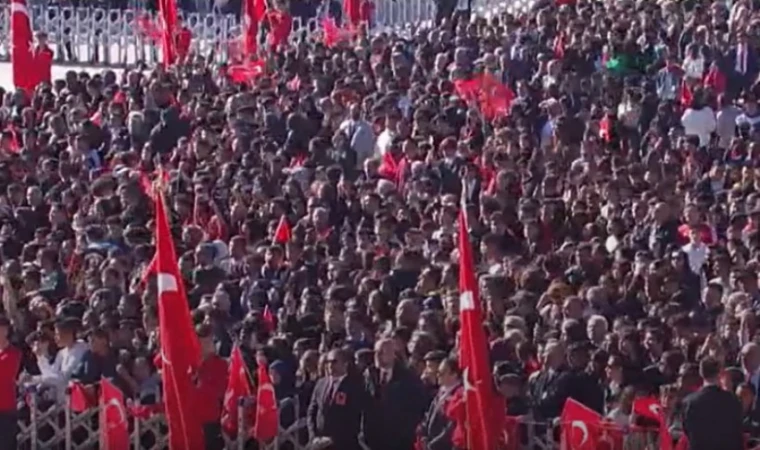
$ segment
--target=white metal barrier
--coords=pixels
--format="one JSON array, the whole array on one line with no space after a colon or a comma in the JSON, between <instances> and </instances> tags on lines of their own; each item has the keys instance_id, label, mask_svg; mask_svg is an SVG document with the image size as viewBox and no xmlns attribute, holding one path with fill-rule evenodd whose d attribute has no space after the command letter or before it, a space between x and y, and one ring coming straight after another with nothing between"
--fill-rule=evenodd
<instances>
[{"instance_id":1,"label":"white metal barrier","mask_svg":"<svg viewBox=\"0 0 760 450\"><path fill-rule=\"evenodd\" d=\"M22 450L42 450L58 448L69 450L90 450L98 447L99 435L98 429L100 408L94 407L82 413L73 412L70 407L70 398L67 393L65 405L52 404L36 391L32 390L27 393L19 409L19 428L17 449ZM309 450L305 418L301 417L298 398L287 398L279 403L281 422L278 436L271 442L258 448L262 450ZM145 450L162 450L168 447L168 431L163 415L158 413L142 419L128 412L131 448ZM560 447L556 440L558 424L538 423L527 417L521 417L517 426L521 450L555 450ZM644 450L658 447L659 430L636 427L618 429L622 447L616 444L606 448L624 448L628 450ZM225 436L225 450L242 450L247 447L249 439L245 432L253 424L245 423L246 417L243 411L249 399L243 399L238 406L238 436ZM289 424L282 425L283 420L290 420ZM606 430L603 435L608 436Z\"/></svg>"},{"instance_id":2,"label":"white metal barrier","mask_svg":"<svg viewBox=\"0 0 760 450\"><path fill-rule=\"evenodd\" d=\"M128 9L76 8L31 2L33 28L47 33L58 64L68 63L101 66L120 66L142 62L150 65L156 62L158 57L157 46L140 32L139 18L147 14L145 10ZM191 52L207 56L213 51L217 61L226 61L229 44L240 36L240 27L236 15L209 13L181 13L182 20L192 33ZM410 28L412 24L423 25L431 23L435 16L435 4L433 0L374 0L375 8L372 23L372 32L389 31L402 33ZM535 0L458 0L460 9L471 7L476 15L489 16L505 11L519 14L531 6ZM290 40L295 41L312 38L313 33L321 31L317 17L305 21L295 16ZM0 6L0 60L8 60L10 47L9 34L10 19L9 5Z\"/></svg>"},{"instance_id":3,"label":"white metal barrier","mask_svg":"<svg viewBox=\"0 0 760 450\"><path fill-rule=\"evenodd\" d=\"M42 450L58 448L69 450L90 450L99 446L99 421L100 407L93 407L81 413L72 411L70 404L70 395L67 393L65 406L48 401L44 394L30 388L19 406L18 434L17 449L22 450ZM168 431L163 414L155 413L145 417L138 417L128 412L128 422L132 449L151 450L162 450L168 448ZM271 442L259 448L263 450L279 450L283 445L293 450L306 450L306 421L300 418L299 404L296 398L288 398L280 402L279 406L282 417L284 412L295 420L285 426L281 425L278 436ZM229 436L223 434L226 450L243 450L249 440L245 431L253 425L245 422L244 408L251 399L242 399L238 407L238 436Z\"/></svg>"}]
</instances>

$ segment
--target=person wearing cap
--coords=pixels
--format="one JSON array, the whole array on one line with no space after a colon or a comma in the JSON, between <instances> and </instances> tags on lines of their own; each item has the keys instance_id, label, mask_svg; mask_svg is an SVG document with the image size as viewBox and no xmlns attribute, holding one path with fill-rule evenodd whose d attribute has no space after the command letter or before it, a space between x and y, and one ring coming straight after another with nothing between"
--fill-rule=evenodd
<instances>
[{"instance_id":1,"label":"person wearing cap","mask_svg":"<svg viewBox=\"0 0 760 450\"><path fill-rule=\"evenodd\" d=\"M44 340L37 341L33 349L41 375L32 377L32 381L54 389L59 402L63 403L65 396L65 389L75 372L79 370L85 354L88 350L87 344L77 338L77 331L80 325L80 321L72 317L61 317L55 323L55 342L59 349L52 363L48 360L48 342Z\"/></svg>"},{"instance_id":2,"label":"person wearing cap","mask_svg":"<svg viewBox=\"0 0 760 450\"><path fill-rule=\"evenodd\" d=\"M10 342L11 322L7 317L0 315L0 450L16 450L17 432L18 426L17 421L16 382L22 367L22 352Z\"/></svg>"},{"instance_id":3,"label":"person wearing cap","mask_svg":"<svg viewBox=\"0 0 760 450\"><path fill-rule=\"evenodd\" d=\"M462 389L462 373L458 361L455 357L446 357L441 361L437 370L439 389L435 397L428 408L421 425L419 439L423 450L449 450L453 448L452 437L456 424L447 412L448 407L454 397L460 394Z\"/></svg>"}]
</instances>

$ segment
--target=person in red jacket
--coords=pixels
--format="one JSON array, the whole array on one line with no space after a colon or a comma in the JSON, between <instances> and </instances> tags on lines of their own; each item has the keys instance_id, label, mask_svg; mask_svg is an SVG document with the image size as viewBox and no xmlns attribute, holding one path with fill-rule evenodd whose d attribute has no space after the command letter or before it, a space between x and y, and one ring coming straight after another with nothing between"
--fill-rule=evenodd
<instances>
[{"instance_id":1,"label":"person in red jacket","mask_svg":"<svg viewBox=\"0 0 760 450\"><path fill-rule=\"evenodd\" d=\"M16 450L17 428L16 384L21 365L22 357L21 351L9 342L11 323L6 317L0 315L0 437L0 450Z\"/></svg>"},{"instance_id":2,"label":"person in red jacket","mask_svg":"<svg viewBox=\"0 0 760 450\"><path fill-rule=\"evenodd\" d=\"M228 377L228 363L216 353L213 333L211 327L207 325L199 325L196 330L201 346L202 359L197 376L197 388L196 397L200 404L197 413L201 415L207 449L224 448L224 441L222 435L221 421L222 409Z\"/></svg>"},{"instance_id":3,"label":"person in red jacket","mask_svg":"<svg viewBox=\"0 0 760 450\"><path fill-rule=\"evenodd\" d=\"M52 81L52 67L54 56L54 52L49 46L47 42L48 37L46 33L41 31L36 33L36 37L37 43L33 50L33 59L38 77L38 84L44 82L50 84Z\"/></svg>"}]
</instances>

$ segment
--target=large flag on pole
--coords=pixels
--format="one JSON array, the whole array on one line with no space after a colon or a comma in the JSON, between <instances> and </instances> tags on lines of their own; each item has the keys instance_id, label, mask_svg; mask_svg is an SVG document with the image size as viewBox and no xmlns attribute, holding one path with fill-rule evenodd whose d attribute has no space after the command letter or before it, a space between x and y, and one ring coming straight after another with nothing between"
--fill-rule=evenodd
<instances>
[{"instance_id":1,"label":"large flag on pole","mask_svg":"<svg viewBox=\"0 0 760 450\"><path fill-rule=\"evenodd\" d=\"M177 11L176 0L159 0L159 17L161 22L162 44L162 60L165 67L169 67L177 61L177 47L178 21L178 15Z\"/></svg>"},{"instance_id":2,"label":"large flag on pole","mask_svg":"<svg viewBox=\"0 0 760 450\"><path fill-rule=\"evenodd\" d=\"M169 431L169 450L200 450L205 448L203 430L195 410L196 405L195 386L193 376L200 363L200 347L193 326L166 213L163 198L159 195L155 203L156 266L158 291L160 349L160 363L162 370L162 382L165 399L166 420Z\"/></svg>"},{"instance_id":3,"label":"large flag on pole","mask_svg":"<svg viewBox=\"0 0 760 450\"><path fill-rule=\"evenodd\" d=\"M28 92L33 91L36 86L38 79L38 75L36 70L32 48L33 40L33 36L29 12L27 7L26 0L11 0L11 57L13 82L15 86Z\"/></svg>"},{"instance_id":4,"label":"large flag on pole","mask_svg":"<svg viewBox=\"0 0 760 450\"><path fill-rule=\"evenodd\" d=\"M500 447L502 428L500 422L504 417L503 407L497 405L488 358L485 333L483 326L482 316L469 236L466 206L466 186L463 185L462 204L459 215L458 243L460 268L459 273L460 307L460 344L459 353L460 365L463 370L463 381L466 418L465 427L467 450L493 450Z\"/></svg>"}]
</instances>

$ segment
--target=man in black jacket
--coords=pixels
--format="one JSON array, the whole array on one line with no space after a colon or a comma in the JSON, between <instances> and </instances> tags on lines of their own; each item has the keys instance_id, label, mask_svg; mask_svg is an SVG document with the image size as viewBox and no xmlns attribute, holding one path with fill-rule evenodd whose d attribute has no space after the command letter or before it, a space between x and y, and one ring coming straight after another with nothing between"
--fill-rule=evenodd
<instances>
[{"instance_id":1,"label":"man in black jacket","mask_svg":"<svg viewBox=\"0 0 760 450\"><path fill-rule=\"evenodd\" d=\"M449 450L453 448L452 435L456 424L446 413L447 407L455 395L462 389L461 372L458 362L455 358L450 357L443 360L440 364L438 372L440 387L438 392L425 415L421 428L421 439L423 444L422 448L426 450Z\"/></svg>"},{"instance_id":2,"label":"man in black jacket","mask_svg":"<svg viewBox=\"0 0 760 450\"><path fill-rule=\"evenodd\" d=\"M401 362L397 358L393 340L384 339L377 342L375 349L375 367L369 367L365 373L365 384L371 399L364 423L364 440L370 449L410 450L414 448L415 432L424 414L426 406L424 391L421 380L417 377Z\"/></svg>"},{"instance_id":3,"label":"man in black jacket","mask_svg":"<svg viewBox=\"0 0 760 450\"><path fill-rule=\"evenodd\" d=\"M684 401L684 428L691 450L739 450L743 448L742 422L742 415L740 402L733 393L722 390L718 385L718 379L720 372L720 365L715 359L707 357L700 362L700 374L706 384L698 391L688 396Z\"/></svg>"},{"instance_id":4,"label":"man in black jacket","mask_svg":"<svg viewBox=\"0 0 760 450\"><path fill-rule=\"evenodd\" d=\"M331 350L326 360L328 375L318 380L313 392L307 413L307 421L310 444L321 449L325 446L342 450L360 450L359 438L362 420L367 407L367 396L360 376L349 369L350 356L341 350Z\"/></svg>"}]
</instances>

